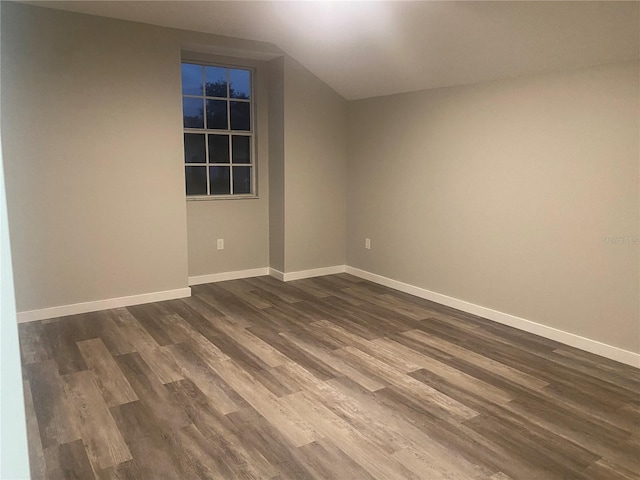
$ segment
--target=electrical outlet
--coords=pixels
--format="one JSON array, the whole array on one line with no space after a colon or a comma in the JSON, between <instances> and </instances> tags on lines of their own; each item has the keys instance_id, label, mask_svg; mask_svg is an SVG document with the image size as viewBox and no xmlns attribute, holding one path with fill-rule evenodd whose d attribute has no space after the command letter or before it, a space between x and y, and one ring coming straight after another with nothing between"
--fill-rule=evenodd
<instances>
[{"instance_id":1,"label":"electrical outlet","mask_svg":"<svg viewBox=\"0 0 640 480\"><path fill-rule=\"evenodd\" d=\"M366 238L365 241L365 249L366 249L370 250L371 248L371 240L368 238Z\"/></svg>"},{"instance_id":2,"label":"electrical outlet","mask_svg":"<svg viewBox=\"0 0 640 480\"><path fill-rule=\"evenodd\" d=\"M220 250L224 249L224 239L217 239L217 249Z\"/></svg>"}]
</instances>

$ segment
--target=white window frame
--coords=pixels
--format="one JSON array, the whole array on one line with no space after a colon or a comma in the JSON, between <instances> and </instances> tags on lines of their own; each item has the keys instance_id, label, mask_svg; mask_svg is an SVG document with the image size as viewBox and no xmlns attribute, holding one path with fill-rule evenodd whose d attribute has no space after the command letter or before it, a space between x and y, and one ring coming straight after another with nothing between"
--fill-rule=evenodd
<instances>
[{"instance_id":1,"label":"white window frame","mask_svg":"<svg viewBox=\"0 0 640 480\"><path fill-rule=\"evenodd\" d=\"M181 64L189 64L204 67L217 67L226 69L227 77L227 97L206 96L206 69L202 68L204 90L202 95L181 94L181 104L183 98L197 98L203 101L204 128L185 128L183 119L183 152L184 150L184 134L203 134L205 138L205 163L188 163L183 160L183 167L185 174L185 194L187 201L231 200L238 199L249 199L258 198L256 155L256 134L255 127L256 123L255 107L256 103L255 91L256 69L247 66L216 62L209 62L187 58L181 58ZM206 100L226 100L228 129L208 129L206 122ZM249 100L230 97L230 69L250 71L250 96ZM186 195L186 167L200 167L206 169L207 195ZM209 163L209 147L208 136L211 134L227 135L229 143L229 163ZM232 100L250 104L250 130L231 130L231 124L230 107ZM230 194L210 194L210 168L215 166L228 167L230 175ZM232 164L233 154L232 145L234 136L245 136L250 138L250 163L238 164ZM233 166L238 167L249 167L251 172L251 193L233 194Z\"/></svg>"}]
</instances>

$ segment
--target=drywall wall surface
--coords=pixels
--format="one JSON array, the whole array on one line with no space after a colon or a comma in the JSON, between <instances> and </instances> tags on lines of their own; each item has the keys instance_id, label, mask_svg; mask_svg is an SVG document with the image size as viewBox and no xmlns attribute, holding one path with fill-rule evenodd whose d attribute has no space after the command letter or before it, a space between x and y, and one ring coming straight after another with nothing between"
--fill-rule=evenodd
<instances>
[{"instance_id":1,"label":"drywall wall surface","mask_svg":"<svg viewBox=\"0 0 640 480\"><path fill-rule=\"evenodd\" d=\"M10 2L3 5L2 28L2 123L6 186L16 293L17 311L22 311L187 287L187 245L182 156L180 77L175 46L160 28L45 9Z\"/></svg>"},{"instance_id":2,"label":"drywall wall surface","mask_svg":"<svg viewBox=\"0 0 640 480\"><path fill-rule=\"evenodd\" d=\"M285 170L284 174L285 190L285 267L288 272L339 265L343 265L345 260L346 206L346 150L347 102L329 87L290 57L285 57L284 72L284 120Z\"/></svg>"},{"instance_id":3,"label":"drywall wall surface","mask_svg":"<svg viewBox=\"0 0 640 480\"><path fill-rule=\"evenodd\" d=\"M189 277L268 266L269 251L268 182L268 74L261 65L278 54L278 48L267 44L9 3L3 19L3 107L7 112L2 125L5 139L5 169L18 311L23 311L184 288ZM258 199L246 200L187 202L185 197L180 66L183 51L207 59L215 58L256 69ZM225 238L225 250L215 249L216 238Z\"/></svg>"},{"instance_id":4,"label":"drywall wall surface","mask_svg":"<svg viewBox=\"0 0 640 480\"><path fill-rule=\"evenodd\" d=\"M269 260L269 116L268 110L269 86L269 77L268 66L266 62L191 52L183 52L182 59L191 61L249 68L253 69L254 93L254 120L256 184L256 191L258 198L232 199L187 200L187 224L189 277L267 267ZM217 249L216 239L224 239L224 249Z\"/></svg>"},{"instance_id":5,"label":"drywall wall surface","mask_svg":"<svg viewBox=\"0 0 640 480\"><path fill-rule=\"evenodd\" d=\"M403 94L349 103L348 218L347 265L634 352L640 352L639 215L640 82L638 61L570 72ZM371 238L371 250L364 249L365 238Z\"/></svg>"},{"instance_id":6,"label":"drywall wall surface","mask_svg":"<svg viewBox=\"0 0 640 480\"><path fill-rule=\"evenodd\" d=\"M269 189L269 266L281 272L285 271L285 231L284 222L285 202L284 177L284 57L279 57L269 62Z\"/></svg>"}]
</instances>

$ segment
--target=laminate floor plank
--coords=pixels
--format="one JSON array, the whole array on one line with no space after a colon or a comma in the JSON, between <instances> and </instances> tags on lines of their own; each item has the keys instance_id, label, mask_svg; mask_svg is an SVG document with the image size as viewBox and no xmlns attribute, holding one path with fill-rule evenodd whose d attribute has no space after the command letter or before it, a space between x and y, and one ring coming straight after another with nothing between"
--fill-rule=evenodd
<instances>
[{"instance_id":1,"label":"laminate floor plank","mask_svg":"<svg viewBox=\"0 0 640 480\"><path fill-rule=\"evenodd\" d=\"M117 364L100 338L76 342L85 361L93 373L96 381L102 393L104 400L109 407L115 406L138 400L137 396L120 370Z\"/></svg>"},{"instance_id":2,"label":"laminate floor plank","mask_svg":"<svg viewBox=\"0 0 640 480\"><path fill-rule=\"evenodd\" d=\"M35 478L46 478L46 464L35 409L29 380L23 380L23 390L25 401L25 412L27 432L27 438L29 450L29 460L31 476Z\"/></svg>"},{"instance_id":3,"label":"laminate floor plank","mask_svg":"<svg viewBox=\"0 0 640 480\"><path fill-rule=\"evenodd\" d=\"M534 370L548 382L565 382L578 386L584 386L585 391L597 393L604 390L608 393L602 397L610 401L619 399L622 403L635 397L636 392L627 389L623 386L615 384L603 379L577 371L571 366L563 362L558 362L552 352L546 354L533 348L524 349L509 343L507 339L501 338L496 334L483 333L465 340L465 347L474 349L483 355L488 356L501 357L504 363L509 362L516 364L520 363L525 370ZM422 337L428 337L427 333L436 333L445 329L454 330L453 326L432 324L427 327L423 325ZM492 348L491 353L485 350L490 340ZM420 331L411 331L409 335L420 335ZM477 337L483 337L489 341L480 342ZM547 365L546 369L539 368L542 364ZM547 368L552 364L554 368Z\"/></svg>"},{"instance_id":4,"label":"laminate floor plank","mask_svg":"<svg viewBox=\"0 0 640 480\"><path fill-rule=\"evenodd\" d=\"M207 319L210 324L218 320L225 318L225 315L209 303L206 302L201 298L209 294L205 293L197 296L193 295L189 297L173 301L179 304L171 307L186 320L191 324L195 326L190 320L189 316L183 314L186 305L187 309L191 314L196 313L203 318Z\"/></svg>"},{"instance_id":5,"label":"laminate floor plank","mask_svg":"<svg viewBox=\"0 0 640 480\"><path fill-rule=\"evenodd\" d=\"M422 320L428 317L428 313L421 308L408 305L404 302L389 300L389 299L361 288L351 286L343 290L343 292L353 297L360 299L360 304L368 305L373 311L379 315L391 316L402 319Z\"/></svg>"},{"instance_id":6,"label":"laminate floor plank","mask_svg":"<svg viewBox=\"0 0 640 480\"><path fill-rule=\"evenodd\" d=\"M427 335L420 331L409 331L402 333L402 335L416 340L419 342L443 351L454 357L462 358L482 367L489 371L494 372L514 382L529 388L537 389L546 387L550 384L545 381L514 368L508 365L484 356L473 351L439 338Z\"/></svg>"},{"instance_id":7,"label":"laminate floor plank","mask_svg":"<svg viewBox=\"0 0 640 480\"><path fill-rule=\"evenodd\" d=\"M345 453L375 478L381 480L393 478L398 479L413 479L417 477L374 444L371 440L334 414L324 406L320 405L304 392L299 392L281 400L302 417L307 419L328 438L341 438L339 446Z\"/></svg>"},{"instance_id":8,"label":"laminate floor plank","mask_svg":"<svg viewBox=\"0 0 640 480\"><path fill-rule=\"evenodd\" d=\"M277 304L281 302L290 303L295 303L304 300L305 295L296 293L293 289L287 288L288 289L282 288L282 285L277 283L272 283L268 281L269 277L254 277L254 278L245 279L248 284L254 287L256 292L262 294L266 300L270 299L272 304Z\"/></svg>"},{"instance_id":9,"label":"laminate floor plank","mask_svg":"<svg viewBox=\"0 0 640 480\"><path fill-rule=\"evenodd\" d=\"M81 480L94 478L94 473L87 456L82 440L75 441L50 447L45 450L45 454L47 466L47 478L58 480ZM32 475L32 478L37 478Z\"/></svg>"},{"instance_id":10,"label":"laminate floor plank","mask_svg":"<svg viewBox=\"0 0 640 480\"><path fill-rule=\"evenodd\" d=\"M168 383L179 380L183 378L182 372L166 349L166 347L161 347L151 335L140 324L136 318L130 317L125 325L119 327L129 340L131 344L136 350L134 353L139 354L162 383Z\"/></svg>"},{"instance_id":11,"label":"laminate floor plank","mask_svg":"<svg viewBox=\"0 0 640 480\"><path fill-rule=\"evenodd\" d=\"M220 323L219 328L227 335L234 340L246 350L254 353L263 362L271 368L285 363L290 360L278 350L271 345L244 328L239 328L229 324Z\"/></svg>"},{"instance_id":12,"label":"laminate floor plank","mask_svg":"<svg viewBox=\"0 0 640 480\"><path fill-rule=\"evenodd\" d=\"M70 402L70 417L67 422L76 423L86 450L86 454L95 471L110 467L132 459L130 452L116 424L111 415L93 375L89 370L65 375L63 379L65 391Z\"/></svg>"},{"instance_id":13,"label":"laminate floor plank","mask_svg":"<svg viewBox=\"0 0 640 480\"><path fill-rule=\"evenodd\" d=\"M23 365L42 362L52 358L52 354L50 345L45 335L45 325L41 322L30 322L18 325L19 332L21 359Z\"/></svg>"},{"instance_id":14,"label":"laminate floor plank","mask_svg":"<svg viewBox=\"0 0 640 480\"><path fill-rule=\"evenodd\" d=\"M317 285L312 278L304 279L291 282L291 284L300 290L307 293L313 297L323 299L328 297L332 295L332 292L327 290L327 289Z\"/></svg>"},{"instance_id":15,"label":"laminate floor plank","mask_svg":"<svg viewBox=\"0 0 640 480\"><path fill-rule=\"evenodd\" d=\"M140 401L136 401L110 408L111 414L123 438L128 445L143 437L162 433L162 426L157 421L152 410Z\"/></svg>"},{"instance_id":16,"label":"laminate floor plank","mask_svg":"<svg viewBox=\"0 0 640 480\"><path fill-rule=\"evenodd\" d=\"M387 385L375 377L365 375L351 366L342 359L325 350L310 343L290 332L284 332L279 334L292 342L312 356L327 365L331 368L355 381L370 391L375 391L385 387Z\"/></svg>"},{"instance_id":17,"label":"laminate floor plank","mask_svg":"<svg viewBox=\"0 0 640 480\"><path fill-rule=\"evenodd\" d=\"M261 465L261 470L270 474L271 479L280 476L284 478L313 478L305 466L294 453L295 449L291 450L289 441L263 417L253 409L246 409L241 411L230 414L228 418L232 425L230 429L238 438L256 466Z\"/></svg>"},{"instance_id":18,"label":"laminate floor plank","mask_svg":"<svg viewBox=\"0 0 640 480\"><path fill-rule=\"evenodd\" d=\"M76 344L76 337L70 318L57 323L49 323L44 326L44 334L49 344L49 351L51 351L60 375L87 370L88 368Z\"/></svg>"},{"instance_id":19,"label":"laminate floor plank","mask_svg":"<svg viewBox=\"0 0 640 480\"><path fill-rule=\"evenodd\" d=\"M352 402L356 402L362 410L370 415L383 419L387 426L385 430L389 430L411 442L406 448L412 448L428 456L436 458L443 466L442 470L449 474L456 474L465 478L488 478L493 472L481 466L470 462L455 449L451 449L436 441L428 430L420 429L414 421L414 417L405 415L402 409L387 407L392 403L387 403L379 397L373 396L350 380L343 377L326 382L346 395ZM413 415L423 415L415 411ZM389 390L382 390L382 395Z\"/></svg>"},{"instance_id":20,"label":"laminate floor plank","mask_svg":"<svg viewBox=\"0 0 640 480\"><path fill-rule=\"evenodd\" d=\"M150 410L154 418L154 422L165 431L171 431L188 425L190 421L171 393L154 373L139 354L135 353L120 356L116 358L118 365L141 402Z\"/></svg>"},{"instance_id":21,"label":"laminate floor plank","mask_svg":"<svg viewBox=\"0 0 640 480\"><path fill-rule=\"evenodd\" d=\"M231 281L218 282L218 286L232 293L246 303L258 309L270 308L274 304L255 294L255 289L247 282L239 280L233 280Z\"/></svg>"},{"instance_id":22,"label":"laminate floor plank","mask_svg":"<svg viewBox=\"0 0 640 480\"><path fill-rule=\"evenodd\" d=\"M334 378L341 375L341 373L329 365L314 357L307 354L305 350L293 341L286 338L275 332L262 328L260 329L251 329L256 335L272 345L291 360L298 363L318 376L324 379Z\"/></svg>"},{"instance_id":23,"label":"laminate floor plank","mask_svg":"<svg viewBox=\"0 0 640 480\"><path fill-rule=\"evenodd\" d=\"M289 408L284 407L277 397L264 387L231 359L213 367L217 374L222 378L233 388L256 410L276 428L295 446L301 446L309 443L321 437L316 430L301 417L292 412Z\"/></svg>"},{"instance_id":24,"label":"laminate floor plank","mask_svg":"<svg viewBox=\"0 0 640 480\"><path fill-rule=\"evenodd\" d=\"M119 466L126 465L127 470L133 470L138 476L134 478L145 479L154 479L159 478L175 480L186 478L172 456L166 439L167 433L155 433L143 436L129 443L129 448L135 460L135 465L127 465L127 461Z\"/></svg>"},{"instance_id":25,"label":"laminate floor plank","mask_svg":"<svg viewBox=\"0 0 640 480\"><path fill-rule=\"evenodd\" d=\"M216 464L216 468L232 472L231 478L246 478L251 479L271 477L277 473L276 469L258 452L248 450L233 429L232 424L225 416L221 416L208 404L198 404L186 408L188 414L199 432L213 451L213 455L220 463Z\"/></svg>"},{"instance_id":26,"label":"laminate floor plank","mask_svg":"<svg viewBox=\"0 0 640 480\"><path fill-rule=\"evenodd\" d=\"M96 337L101 340L112 355L115 356L137 351L131 344L118 325L121 313L116 310L109 310L111 311L96 312L95 316L93 320L97 333ZM122 311L126 311L124 308Z\"/></svg>"},{"instance_id":27,"label":"laminate floor plank","mask_svg":"<svg viewBox=\"0 0 640 480\"><path fill-rule=\"evenodd\" d=\"M344 273L283 283L268 276L192 286L192 297L20 324L19 329L30 465L34 479L129 480L241 479L296 480L405 480L640 480L640 370Z\"/></svg>"},{"instance_id":28,"label":"laminate floor plank","mask_svg":"<svg viewBox=\"0 0 640 480\"><path fill-rule=\"evenodd\" d=\"M206 337L198 331L194 329L179 315L173 315L172 318L175 324L176 328L184 332L186 340L180 343L188 346L208 363L228 360L230 357L223 352L213 343ZM216 338L219 334L214 334L211 338Z\"/></svg>"},{"instance_id":29,"label":"laminate floor plank","mask_svg":"<svg viewBox=\"0 0 640 480\"><path fill-rule=\"evenodd\" d=\"M314 478L318 478L330 480L358 479L361 480L374 480L374 478L362 467L342 451L334 445L331 441L325 439L313 442L299 448L301 461L312 474Z\"/></svg>"},{"instance_id":30,"label":"laminate floor plank","mask_svg":"<svg viewBox=\"0 0 640 480\"><path fill-rule=\"evenodd\" d=\"M375 372L385 380L393 384L394 388L401 390L425 402L425 404L431 405L446 412L451 415L461 419L471 419L478 413L453 399L417 380L361 351L354 347L347 347L336 352L345 358L347 358L371 372Z\"/></svg>"},{"instance_id":31,"label":"laminate floor plank","mask_svg":"<svg viewBox=\"0 0 640 480\"><path fill-rule=\"evenodd\" d=\"M135 460L130 460L132 461L124 462L114 467L110 467L96 472L96 478L99 480L137 480L145 478L138 464Z\"/></svg>"},{"instance_id":32,"label":"laminate floor plank","mask_svg":"<svg viewBox=\"0 0 640 480\"><path fill-rule=\"evenodd\" d=\"M219 376L212 371L210 366L200 357L185 345L175 345L171 347L171 351L178 364L182 369L188 379L194 383L202 393L204 393L211 402L221 413L226 414L236 411L239 408L227 393L230 389L222 380Z\"/></svg>"},{"instance_id":33,"label":"laminate floor plank","mask_svg":"<svg viewBox=\"0 0 640 480\"><path fill-rule=\"evenodd\" d=\"M185 341L187 337L185 335L184 330L180 329L175 320L175 315L170 312L162 302L157 304L150 304L128 307L127 308L139 322L156 341L161 346L166 346L171 345Z\"/></svg>"},{"instance_id":34,"label":"laminate floor plank","mask_svg":"<svg viewBox=\"0 0 640 480\"><path fill-rule=\"evenodd\" d=\"M437 458L422 450L410 447L409 447L394 453L393 457L403 465L413 472L417 476L422 479L429 480L466 480L472 477L452 471L445 467Z\"/></svg>"},{"instance_id":35,"label":"laminate floor plank","mask_svg":"<svg viewBox=\"0 0 640 480\"><path fill-rule=\"evenodd\" d=\"M27 377L31 388L32 398L42 445L45 449L49 447L71 442L82 438L75 422L70 421L72 414L70 402L56 364L53 359L26 366Z\"/></svg>"},{"instance_id":36,"label":"laminate floor plank","mask_svg":"<svg viewBox=\"0 0 640 480\"><path fill-rule=\"evenodd\" d=\"M363 434L379 447L388 453L392 453L408 445L403 436L389 427L387 423L381 416L375 415L367 409L363 409L361 404L352 400L349 396L335 388L328 382L324 382L294 363L290 363L274 369L278 374L289 378L300 385L299 391L312 396L314 400L325 407L338 417Z\"/></svg>"}]
</instances>

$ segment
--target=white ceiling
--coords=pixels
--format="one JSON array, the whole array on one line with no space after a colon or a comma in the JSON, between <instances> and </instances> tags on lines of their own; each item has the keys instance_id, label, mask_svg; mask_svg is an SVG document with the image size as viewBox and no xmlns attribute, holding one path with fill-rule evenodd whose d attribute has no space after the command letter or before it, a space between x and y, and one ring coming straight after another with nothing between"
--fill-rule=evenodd
<instances>
[{"instance_id":1,"label":"white ceiling","mask_svg":"<svg viewBox=\"0 0 640 480\"><path fill-rule=\"evenodd\" d=\"M640 58L640 2L409 2L389 1L367 2L260 2L246 1L212 2L172 1L165 2L97 1L46 2L32 2L44 6L183 29L269 42L275 44L302 64L347 99L356 99L437 87L450 86L558 70L564 70Z\"/></svg>"}]
</instances>

